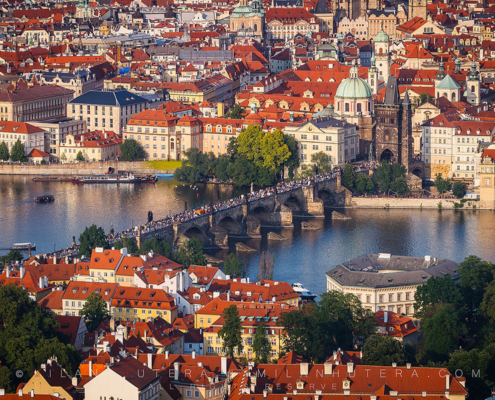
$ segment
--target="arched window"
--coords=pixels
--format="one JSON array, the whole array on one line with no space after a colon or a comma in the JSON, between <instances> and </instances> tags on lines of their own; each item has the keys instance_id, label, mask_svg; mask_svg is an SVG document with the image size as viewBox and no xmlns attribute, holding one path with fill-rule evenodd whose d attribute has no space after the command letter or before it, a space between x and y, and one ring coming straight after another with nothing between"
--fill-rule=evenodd
<instances>
[{"instance_id":1,"label":"arched window","mask_svg":"<svg viewBox=\"0 0 495 400\"><path fill-rule=\"evenodd\" d=\"M362 108L361 103L358 103L357 106L357 112L361 112L362 110Z\"/></svg>"},{"instance_id":2,"label":"arched window","mask_svg":"<svg viewBox=\"0 0 495 400\"><path fill-rule=\"evenodd\" d=\"M471 87L471 92L474 93L475 91L475 87L473 84Z\"/></svg>"},{"instance_id":3,"label":"arched window","mask_svg":"<svg viewBox=\"0 0 495 400\"><path fill-rule=\"evenodd\" d=\"M349 112L349 103L345 103L345 111L348 112Z\"/></svg>"},{"instance_id":4,"label":"arched window","mask_svg":"<svg viewBox=\"0 0 495 400\"><path fill-rule=\"evenodd\" d=\"M383 50L381 47L379 50L379 54L383 54Z\"/></svg>"},{"instance_id":5,"label":"arched window","mask_svg":"<svg viewBox=\"0 0 495 400\"><path fill-rule=\"evenodd\" d=\"M453 92L451 98L452 96L452 100L455 100L456 99L455 92Z\"/></svg>"},{"instance_id":6,"label":"arched window","mask_svg":"<svg viewBox=\"0 0 495 400\"><path fill-rule=\"evenodd\" d=\"M241 24L241 29L244 29L245 25L244 27L244 23Z\"/></svg>"},{"instance_id":7,"label":"arched window","mask_svg":"<svg viewBox=\"0 0 495 400\"><path fill-rule=\"evenodd\" d=\"M255 23L253 27L253 28L256 33L257 29L257 24Z\"/></svg>"}]
</instances>

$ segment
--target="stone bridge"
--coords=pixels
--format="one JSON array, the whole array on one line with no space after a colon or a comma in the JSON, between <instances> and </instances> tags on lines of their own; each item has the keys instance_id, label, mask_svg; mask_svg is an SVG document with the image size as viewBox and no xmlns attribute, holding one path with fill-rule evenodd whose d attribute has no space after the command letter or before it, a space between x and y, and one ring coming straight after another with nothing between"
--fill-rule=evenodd
<instances>
[{"instance_id":1,"label":"stone bridge","mask_svg":"<svg viewBox=\"0 0 495 400\"><path fill-rule=\"evenodd\" d=\"M179 245L189 238L194 237L204 243L205 247L228 248L228 237L249 238L261 238L260 228L268 226L277 227L293 227L293 217L309 217L324 218L324 205L344 205L346 200L346 189L341 186L340 177L337 178L313 183L309 185L257 199L252 199L236 206L201 216L185 222L178 222L161 230L143 234L138 239L138 243L153 236L164 238L174 244Z\"/></svg>"}]
</instances>

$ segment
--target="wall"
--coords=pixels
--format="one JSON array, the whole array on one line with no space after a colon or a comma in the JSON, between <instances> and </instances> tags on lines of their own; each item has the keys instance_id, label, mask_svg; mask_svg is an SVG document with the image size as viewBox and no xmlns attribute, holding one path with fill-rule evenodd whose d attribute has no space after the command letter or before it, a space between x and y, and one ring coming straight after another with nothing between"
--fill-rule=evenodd
<instances>
[{"instance_id":1,"label":"wall","mask_svg":"<svg viewBox=\"0 0 495 400\"><path fill-rule=\"evenodd\" d=\"M455 203L459 203L461 201L454 199L424 199L402 198L393 198L353 197L350 202L349 207L354 208L431 208L437 209L440 201L442 204L442 209L453 209ZM466 202L461 210L465 209L467 210L472 209L472 205L476 203L476 208L479 208L480 204L474 201L472 202ZM468 203L472 203L470 207Z\"/></svg>"},{"instance_id":2,"label":"wall","mask_svg":"<svg viewBox=\"0 0 495 400\"><path fill-rule=\"evenodd\" d=\"M0 164L0 175L52 175L50 176L61 175L69 176L76 175L101 174L108 172L108 167L113 167L117 171L128 171L145 174L150 173L172 173L175 171L157 171L150 168L143 162L109 161L103 162L89 162L49 165L18 165Z\"/></svg>"}]
</instances>

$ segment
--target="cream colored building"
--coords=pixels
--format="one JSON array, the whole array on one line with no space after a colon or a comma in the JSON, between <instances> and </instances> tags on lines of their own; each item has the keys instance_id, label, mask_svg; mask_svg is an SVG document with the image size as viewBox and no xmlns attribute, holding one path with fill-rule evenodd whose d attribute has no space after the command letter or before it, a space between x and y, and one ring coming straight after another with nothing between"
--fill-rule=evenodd
<instances>
[{"instance_id":1,"label":"cream colored building","mask_svg":"<svg viewBox=\"0 0 495 400\"><path fill-rule=\"evenodd\" d=\"M0 120L5 121L26 122L42 120L65 116L67 103L73 98L73 91L59 86L47 85L27 87L21 88L14 84L12 89L0 91Z\"/></svg>"},{"instance_id":2,"label":"cream colored building","mask_svg":"<svg viewBox=\"0 0 495 400\"><path fill-rule=\"evenodd\" d=\"M96 131L85 132L84 134L74 135L71 134L67 135L65 141L59 145L60 156L61 162L73 162L77 160L77 154L81 152L85 161L104 161L114 159L119 155L122 142L122 137L111 131Z\"/></svg>"},{"instance_id":3,"label":"cream colored building","mask_svg":"<svg viewBox=\"0 0 495 400\"><path fill-rule=\"evenodd\" d=\"M422 145L421 141L422 137L422 125L423 123L440 115L440 109L431 103L427 102L415 108L412 118L413 141L414 140L413 146L414 150L414 154L420 154L421 152ZM411 93L408 93L411 99L412 98Z\"/></svg>"},{"instance_id":4,"label":"cream colored building","mask_svg":"<svg viewBox=\"0 0 495 400\"><path fill-rule=\"evenodd\" d=\"M31 124L46 131L45 140L45 151L52 156L60 157L60 145L65 142L67 135L77 136L87 131L86 126L86 122L83 120L75 120L65 117L64 117L40 121L33 121Z\"/></svg>"},{"instance_id":5,"label":"cream colored building","mask_svg":"<svg viewBox=\"0 0 495 400\"><path fill-rule=\"evenodd\" d=\"M131 117L147 108L148 101L142 97L126 90L114 90L110 91L104 90L92 90L73 99L67 106L67 115L72 118L78 120L86 120L87 129L92 130L109 130L115 132L120 135Z\"/></svg>"},{"instance_id":6,"label":"cream colored building","mask_svg":"<svg viewBox=\"0 0 495 400\"><path fill-rule=\"evenodd\" d=\"M347 162L355 160L359 150L359 134L355 125L330 117L322 117L304 123L298 126L287 126L284 130L285 133L295 138L298 143L301 164L312 165L311 156L316 153L323 152L328 155L329 160L333 167L338 166L342 166Z\"/></svg>"},{"instance_id":7,"label":"cream colored building","mask_svg":"<svg viewBox=\"0 0 495 400\"><path fill-rule=\"evenodd\" d=\"M335 290L356 295L364 307L374 312L381 310L386 310L412 317L415 312L415 296L417 287L424 284L432 277L442 277L446 274L451 275L454 280L458 279L460 266L452 261L444 259L437 259L430 256L418 257L395 256L390 254L382 253L378 254L367 254L338 266L326 273L327 283L327 291Z\"/></svg>"},{"instance_id":8,"label":"cream colored building","mask_svg":"<svg viewBox=\"0 0 495 400\"><path fill-rule=\"evenodd\" d=\"M8 148L10 153L15 143L16 143L19 139L24 146L26 157L34 148L45 152L45 137L46 131L43 129L27 123L20 122L0 121L0 143L5 142Z\"/></svg>"},{"instance_id":9,"label":"cream colored building","mask_svg":"<svg viewBox=\"0 0 495 400\"><path fill-rule=\"evenodd\" d=\"M480 203L481 207L491 208L491 209L495 208L495 149L488 148L483 150L482 156L480 164Z\"/></svg>"}]
</instances>

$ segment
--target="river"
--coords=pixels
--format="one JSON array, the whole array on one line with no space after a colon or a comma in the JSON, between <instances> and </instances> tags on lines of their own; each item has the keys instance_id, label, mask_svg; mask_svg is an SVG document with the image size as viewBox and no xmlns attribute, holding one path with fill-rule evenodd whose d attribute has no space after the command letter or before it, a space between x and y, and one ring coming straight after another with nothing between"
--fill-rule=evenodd
<instances>
[{"instance_id":1,"label":"river","mask_svg":"<svg viewBox=\"0 0 495 400\"><path fill-rule=\"evenodd\" d=\"M253 281L257 274L261 251L269 250L275 258L274 279L290 282L300 282L313 292L320 293L326 289L325 273L336 265L363 254L380 252L411 256L431 255L440 258L448 258L459 262L472 253L494 262L495 215L494 211L467 210L463 211L447 210L387 210L348 209L344 211L352 220L330 220L331 209L326 209L327 218L312 220L323 228L316 231L301 231L299 219L295 219L294 229L273 229L289 239L281 242L267 241L265 228L261 240L244 241L259 252L238 254L248 267L248 275ZM168 214L183 211L186 200L188 208L216 200L219 192L222 200L239 195L243 191L228 186L198 185L198 189L167 179L159 180L156 185L77 185L59 182L32 182L31 177L15 176L0 176L0 254L5 254L14 242L31 242L37 245L37 253L45 253L70 245L74 236L78 237L84 228L94 223L108 231L112 227L117 231L145 222L149 210L153 211L156 220ZM55 194L55 202L47 204L37 204L33 202L34 195ZM220 258L225 258L227 251L211 253ZM231 252L235 243L231 242Z\"/></svg>"}]
</instances>

